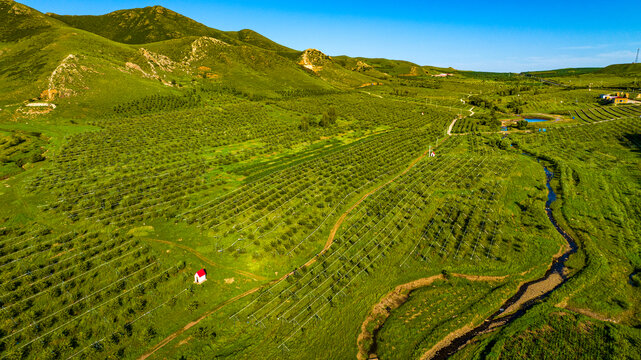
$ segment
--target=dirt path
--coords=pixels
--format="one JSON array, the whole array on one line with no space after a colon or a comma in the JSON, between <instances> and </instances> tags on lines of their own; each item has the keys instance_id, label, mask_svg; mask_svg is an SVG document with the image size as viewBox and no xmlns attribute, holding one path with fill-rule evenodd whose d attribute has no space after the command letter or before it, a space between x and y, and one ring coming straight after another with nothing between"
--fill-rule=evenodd
<instances>
[{"instance_id":1,"label":"dirt path","mask_svg":"<svg viewBox=\"0 0 641 360\"><path fill-rule=\"evenodd\" d=\"M619 319L615 318L610 318L600 314L588 309L577 308L569 306L564 306L564 308L572 311L589 317L597 320L609 322L614 323L619 323L620 321Z\"/></svg>"},{"instance_id":2,"label":"dirt path","mask_svg":"<svg viewBox=\"0 0 641 360\"><path fill-rule=\"evenodd\" d=\"M217 306L213 309L207 312L197 319L189 323L179 330L173 333L154 346L151 350L141 356L138 360L143 360L154 354L155 352L163 347L174 339L200 322L223 307L235 301L245 297L259 290L261 287L256 287L241 294L227 300Z\"/></svg>"},{"instance_id":3,"label":"dirt path","mask_svg":"<svg viewBox=\"0 0 641 360\"><path fill-rule=\"evenodd\" d=\"M450 125L449 126L447 131L447 135L450 136L452 135L451 132L453 128L453 127L458 119L459 118L454 118Z\"/></svg>"},{"instance_id":4,"label":"dirt path","mask_svg":"<svg viewBox=\"0 0 641 360\"><path fill-rule=\"evenodd\" d=\"M364 195L355 203L347 210L341 215L331 230L327 240L323 249L313 258L308 261L304 266L307 266L312 264L316 261L317 257L323 255L331 246L334 240L336 234L342 224L348 215L356 208L366 199L378 191L382 188L393 182L401 176L405 174L410 170L420 161L427 156L429 149L428 149L415 159L400 173L395 176L391 179L375 188Z\"/></svg>"},{"instance_id":5,"label":"dirt path","mask_svg":"<svg viewBox=\"0 0 641 360\"><path fill-rule=\"evenodd\" d=\"M365 93L371 96L380 98L382 99L383 97L377 94L373 94L369 92L365 91L360 90L362 91L361 92Z\"/></svg>"},{"instance_id":6,"label":"dirt path","mask_svg":"<svg viewBox=\"0 0 641 360\"><path fill-rule=\"evenodd\" d=\"M436 352L450 344L453 340L472 330L474 325L472 321L471 323L464 326L450 333L442 339L420 357L420 360L427 360L432 358L436 353Z\"/></svg>"},{"instance_id":7,"label":"dirt path","mask_svg":"<svg viewBox=\"0 0 641 360\"><path fill-rule=\"evenodd\" d=\"M465 279L471 281L497 281L506 279L509 275L497 276L474 275L470 275L457 273L452 273L449 275L456 277Z\"/></svg>"},{"instance_id":8,"label":"dirt path","mask_svg":"<svg viewBox=\"0 0 641 360\"><path fill-rule=\"evenodd\" d=\"M323 255L331 246L338 230L346 218L348 214L352 211L367 198L385 186L393 182L399 177L405 174L411 169L420 161L427 156L429 150L427 150L409 164L407 168L388 181L365 194L347 210L343 213L333 227L322 250L302 266L309 266L316 262L319 256ZM296 270L293 270L277 279L272 280L268 284L256 287L242 294L225 301L196 320L191 322L181 329L173 333L154 346L151 350L140 357L139 360L143 360L147 358L170 342L178 336L209 316L225 306L246 296L256 292L265 286L269 286L285 279L294 274ZM183 245L164 240L154 239L148 239L150 240L178 247L188 251L209 264L213 266L224 268L224 267L211 261L195 250ZM264 280L265 278L239 270L232 270L240 275L258 279Z\"/></svg>"},{"instance_id":9,"label":"dirt path","mask_svg":"<svg viewBox=\"0 0 641 360\"><path fill-rule=\"evenodd\" d=\"M527 289L519 299L514 303L504 310L504 314L507 315L516 311L520 309L523 304L533 299L541 296L552 291L556 287L563 282L563 278L560 274L554 273L549 276L545 281L541 281L530 286Z\"/></svg>"},{"instance_id":10,"label":"dirt path","mask_svg":"<svg viewBox=\"0 0 641 360\"><path fill-rule=\"evenodd\" d=\"M457 120L463 119L464 117L459 118L457 117L456 119L455 117L449 126L447 131L447 135L450 136L452 135L451 132ZM475 114L473 110L474 108L474 106L472 106L468 111L471 113L467 117L473 116Z\"/></svg>"},{"instance_id":11,"label":"dirt path","mask_svg":"<svg viewBox=\"0 0 641 360\"><path fill-rule=\"evenodd\" d=\"M411 292L417 289L430 285L437 280L445 280L444 275L441 274L412 281L398 286L381 298L381 300L373 306L365 320L361 326L361 332L357 339L358 352L357 357L358 360L365 360L376 354L371 353L371 345L376 333L384 324L387 319L391 314L392 310L396 309L405 303L409 298ZM506 279L509 275L498 276L466 275L468 274L451 273L450 276L466 279L470 281L497 281ZM449 338L455 338L469 329L465 328L458 330L439 342L445 342ZM371 332L368 327L373 321L375 325Z\"/></svg>"},{"instance_id":12,"label":"dirt path","mask_svg":"<svg viewBox=\"0 0 641 360\"><path fill-rule=\"evenodd\" d=\"M189 252L197 257L209 265L221 268L232 271L237 274L257 281L267 280L267 278L263 276L257 275L246 271L229 268L214 262L209 259L199 252L187 246L169 241L157 239L147 238L145 239L148 240L169 245L185 250Z\"/></svg>"}]
</instances>

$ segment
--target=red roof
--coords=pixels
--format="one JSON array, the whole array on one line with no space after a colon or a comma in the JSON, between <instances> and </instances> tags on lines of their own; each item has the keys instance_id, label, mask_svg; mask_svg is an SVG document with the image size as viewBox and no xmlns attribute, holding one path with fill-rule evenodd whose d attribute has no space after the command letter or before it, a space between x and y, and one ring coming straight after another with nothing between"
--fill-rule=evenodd
<instances>
[{"instance_id":1,"label":"red roof","mask_svg":"<svg viewBox=\"0 0 641 360\"><path fill-rule=\"evenodd\" d=\"M195 274L198 275L200 277L205 276L206 274L206 272L204 268L202 269L201 269Z\"/></svg>"}]
</instances>

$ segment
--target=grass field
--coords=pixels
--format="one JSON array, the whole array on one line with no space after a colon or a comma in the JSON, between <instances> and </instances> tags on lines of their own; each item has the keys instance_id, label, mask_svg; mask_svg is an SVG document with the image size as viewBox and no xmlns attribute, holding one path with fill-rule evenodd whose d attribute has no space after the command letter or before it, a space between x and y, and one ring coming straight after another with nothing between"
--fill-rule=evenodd
<instances>
[{"instance_id":1,"label":"grass field","mask_svg":"<svg viewBox=\"0 0 641 360\"><path fill-rule=\"evenodd\" d=\"M469 343L454 358L537 358L541 357L638 358L641 320L641 290L639 286L641 221L641 107L634 103L618 106L599 103L598 94L632 90L628 75L636 68L569 69L527 74L478 73L419 66L406 61L326 56L320 52L291 50L251 31L221 32L159 7L119 12L108 18L49 16L7 0L0 0L0 81L0 338L0 358L66 359L77 358L214 358L341 359L357 357L360 348L373 349L381 359L421 358L458 331L479 325L524 283L541 277L566 244L546 215L546 178L541 163L555 172L551 185L560 198L552 206L560 225L577 240L581 249L567 262L566 282L514 321ZM409 290L383 316L367 322L373 307L393 290L432 276L436 281ZM159 22L160 29L129 27L124 32L106 31L104 25L121 22L124 15ZM550 120L500 131L502 120L526 116ZM208 281L194 285L193 273L206 267ZM56 104L44 109L25 106L32 101ZM429 76L441 72L454 73L445 79ZM364 325L371 336L358 340Z\"/></svg>"}]
</instances>

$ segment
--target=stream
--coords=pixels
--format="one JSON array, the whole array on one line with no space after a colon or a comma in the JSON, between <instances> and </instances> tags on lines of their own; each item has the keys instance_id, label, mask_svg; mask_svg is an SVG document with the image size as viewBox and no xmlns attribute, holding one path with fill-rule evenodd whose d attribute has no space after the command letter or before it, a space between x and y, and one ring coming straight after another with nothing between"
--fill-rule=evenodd
<instances>
[{"instance_id":1,"label":"stream","mask_svg":"<svg viewBox=\"0 0 641 360\"><path fill-rule=\"evenodd\" d=\"M558 225L550 206L558 198L550 185L550 181L553 179L554 175L546 166L543 166L546 176L546 185L548 189L548 194L545 209L547 215L550 221L558 233L562 235L569 245L569 249L554 261L543 277L526 283L520 286L516 294L501 305L500 309L493 313L481 324L464 334L456 338L445 347L435 353L432 359L447 359L476 337L509 323L520 317L536 303L540 300L546 297L567 281L566 271L566 263L570 255L574 254L578 249L577 242ZM550 290L523 303L515 312L502 316L504 311L522 299L529 287L538 284L548 281L551 276L560 276L562 281ZM526 156L533 156L525 153ZM540 159L536 159L540 164Z\"/></svg>"}]
</instances>

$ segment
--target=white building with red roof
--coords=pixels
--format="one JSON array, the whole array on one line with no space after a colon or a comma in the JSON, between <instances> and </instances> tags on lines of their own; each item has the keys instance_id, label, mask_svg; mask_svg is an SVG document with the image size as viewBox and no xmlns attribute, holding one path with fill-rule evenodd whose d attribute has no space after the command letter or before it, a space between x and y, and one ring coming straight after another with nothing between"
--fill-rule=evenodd
<instances>
[{"instance_id":1,"label":"white building with red roof","mask_svg":"<svg viewBox=\"0 0 641 360\"><path fill-rule=\"evenodd\" d=\"M206 277L207 274L205 268L201 269L194 274L194 282L198 284L202 283L207 280Z\"/></svg>"}]
</instances>

